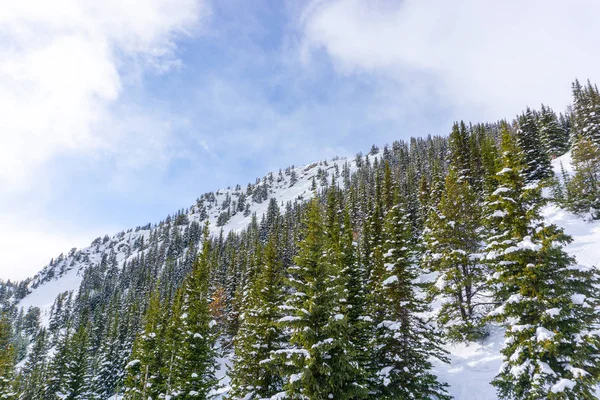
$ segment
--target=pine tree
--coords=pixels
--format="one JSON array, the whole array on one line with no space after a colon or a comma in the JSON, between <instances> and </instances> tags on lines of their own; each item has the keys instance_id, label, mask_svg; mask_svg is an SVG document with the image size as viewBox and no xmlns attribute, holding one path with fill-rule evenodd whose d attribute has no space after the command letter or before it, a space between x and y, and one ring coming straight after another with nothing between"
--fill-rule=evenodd
<instances>
[{"instance_id":1,"label":"pine tree","mask_svg":"<svg viewBox=\"0 0 600 400\"><path fill-rule=\"evenodd\" d=\"M429 287L429 295L442 303L437 314L438 323L443 327L450 340L476 340L484 334L482 320L485 310L483 306L487 301L485 294L485 269L479 259L481 236L481 212L476 195L467 180L460 180L453 168L447 175L443 194L438 206L430 212L423 238L424 250L421 261L424 268L428 271L437 273L437 281Z\"/></svg>"},{"instance_id":2,"label":"pine tree","mask_svg":"<svg viewBox=\"0 0 600 400\"><path fill-rule=\"evenodd\" d=\"M470 144L470 134L465 124L462 120L460 123L455 123L448 139L449 145L449 158L455 167L456 172L459 178L472 179L471 169Z\"/></svg>"},{"instance_id":3,"label":"pine tree","mask_svg":"<svg viewBox=\"0 0 600 400\"><path fill-rule=\"evenodd\" d=\"M12 334L10 321L7 315L5 314L0 316L0 399L16 399L16 393L13 386L14 367L15 357L15 351L11 342Z\"/></svg>"},{"instance_id":4,"label":"pine tree","mask_svg":"<svg viewBox=\"0 0 600 400\"><path fill-rule=\"evenodd\" d=\"M345 302L343 303L347 326L348 339L353 352L353 357L359 368L354 381L359 385L364 386L368 385L368 371L364 371L371 360L370 338L371 328L371 322L367 312L367 301L365 269L357 255L357 244L354 240L354 233L348 208L346 207L344 211L342 228L340 236L340 260L342 267L341 274L345 276L344 285L344 292Z\"/></svg>"},{"instance_id":5,"label":"pine tree","mask_svg":"<svg viewBox=\"0 0 600 400\"><path fill-rule=\"evenodd\" d=\"M340 297L343 289L336 268L331 264L326 243L327 239L320 207L317 200L313 198L308 205L303 234L295 264L289 268L289 281L292 291L285 305L288 314L279 320L282 326L291 331L290 348L282 350L281 354L286 357L289 377L284 387L289 397L294 398L320 399L331 398L341 399L356 398L363 390L353 384L354 367L345 350L347 341L345 329L346 323L345 317L341 312Z\"/></svg>"},{"instance_id":6,"label":"pine tree","mask_svg":"<svg viewBox=\"0 0 600 400\"><path fill-rule=\"evenodd\" d=\"M597 87L589 81L583 88L577 79L573 84L573 95L574 99L573 112L573 138L580 136L584 137L600 147L600 93Z\"/></svg>"},{"instance_id":7,"label":"pine tree","mask_svg":"<svg viewBox=\"0 0 600 400\"><path fill-rule=\"evenodd\" d=\"M427 304L416 296L413 281L417 276L415 250L415 244L412 237L411 223L404 208L400 206L395 206L387 213L384 228L384 269L381 278L377 283L381 294L378 315L373 316L376 324L372 344L372 356L375 361L375 384L371 391L371 395L379 399L395 399L399 398L414 399L449 399L444 384L440 384L431 372L432 365L431 358L437 358L446 361L445 353L440 346L441 342L433 329L421 315L429 310Z\"/></svg>"},{"instance_id":8,"label":"pine tree","mask_svg":"<svg viewBox=\"0 0 600 400\"><path fill-rule=\"evenodd\" d=\"M101 398L108 398L117 393L123 377L122 372L124 369L120 331L121 325L119 310L114 307L112 312L113 316L99 351L100 356L98 362L99 366L99 370L94 380L94 387L93 392ZM118 302L115 297L113 308Z\"/></svg>"},{"instance_id":9,"label":"pine tree","mask_svg":"<svg viewBox=\"0 0 600 400\"><path fill-rule=\"evenodd\" d=\"M66 366L66 374L64 388L65 400L74 400L84 398L90 398L90 389L91 378L89 372L90 363L89 352L89 327L82 322L79 327L70 338L68 346L68 352Z\"/></svg>"},{"instance_id":10,"label":"pine tree","mask_svg":"<svg viewBox=\"0 0 600 400\"><path fill-rule=\"evenodd\" d=\"M21 393L21 398L26 399L42 399L44 394L44 383L46 379L46 375L48 346L48 334L46 329L42 328L37 334L27 360L23 368L22 373L24 377Z\"/></svg>"},{"instance_id":11,"label":"pine tree","mask_svg":"<svg viewBox=\"0 0 600 400\"><path fill-rule=\"evenodd\" d=\"M593 219L600 219L600 146L596 146L588 139L583 136L579 136L574 143L572 151L572 161L575 171L574 176L566 182L567 190L569 196L568 203L570 209L577 213L588 213Z\"/></svg>"},{"instance_id":12,"label":"pine tree","mask_svg":"<svg viewBox=\"0 0 600 400\"><path fill-rule=\"evenodd\" d=\"M548 155L553 158L563 155L569 149L569 139L568 132L560 124L557 116L551 108L542 104L537 123L539 128L540 137L543 144Z\"/></svg>"},{"instance_id":13,"label":"pine tree","mask_svg":"<svg viewBox=\"0 0 600 400\"><path fill-rule=\"evenodd\" d=\"M519 128L517 132L517 137L518 143L523 152L525 165L524 174L527 182L532 182L551 177L552 171L550 160L543 145L540 136L539 128L533 111L528 107L525 112L518 119L518 124Z\"/></svg>"},{"instance_id":14,"label":"pine tree","mask_svg":"<svg viewBox=\"0 0 600 400\"><path fill-rule=\"evenodd\" d=\"M64 387L67 375L67 367L71 327L67 326L62 333L56 344L56 351L49 364L48 373L48 378L44 390L44 399L55 399L58 394L63 392Z\"/></svg>"},{"instance_id":15,"label":"pine tree","mask_svg":"<svg viewBox=\"0 0 600 400\"><path fill-rule=\"evenodd\" d=\"M148 308L145 314L145 325L143 331L137 337L133 345L133 350L126 368L126 376L124 384L125 399L136 400L140 399L155 398L164 393L165 378L161 370L166 358L164 338L166 328L164 310L160 302L160 294L157 288L150 297Z\"/></svg>"},{"instance_id":16,"label":"pine tree","mask_svg":"<svg viewBox=\"0 0 600 400\"><path fill-rule=\"evenodd\" d=\"M486 204L486 224L488 231L487 259L494 270L492 282L499 307L490 315L506 327L505 345L502 351L505 361L493 383L502 399L593 399L595 387L599 380L600 366L599 353L600 337L597 329L599 317L595 310L600 305L593 288L600 283L600 277L594 269L576 266L573 259L565 253L562 246L572 240L554 225L546 224L540 214L540 208L544 204L539 187L525 184L523 156L513 136L505 129L502 134L502 169L496 174L500 185L489 197Z\"/></svg>"},{"instance_id":17,"label":"pine tree","mask_svg":"<svg viewBox=\"0 0 600 400\"><path fill-rule=\"evenodd\" d=\"M287 339L277 321L283 317L281 308L284 299L282 266L277 253L277 235L272 234L265 248L263 265L256 278L251 284L243 316L242 324L235 341L235 356L232 377L232 388L231 397L237 399L257 399L270 398L283 390L283 377L277 362L277 352L283 348Z\"/></svg>"},{"instance_id":18,"label":"pine tree","mask_svg":"<svg viewBox=\"0 0 600 400\"><path fill-rule=\"evenodd\" d=\"M211 249L208 226L208 222L204 227L203 240L203 248L193 267L192 272L185 282L182 303L180 352L177 356L177 362L173 382L173 392L178 399L207 399L211 391L217 388L218 380L215 375L217 368L217 345L218 333L216 324L211 315L209 307L211 302L209 286L210 268L210 253Z\"/></svg>"}]
</instances>

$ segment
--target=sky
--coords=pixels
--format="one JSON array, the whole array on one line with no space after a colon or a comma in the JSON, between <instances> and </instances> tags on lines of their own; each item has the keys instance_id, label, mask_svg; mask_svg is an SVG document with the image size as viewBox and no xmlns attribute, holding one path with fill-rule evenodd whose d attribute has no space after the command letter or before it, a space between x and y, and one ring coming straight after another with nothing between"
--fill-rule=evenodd
<instances>
[{"instance_id":1,"label":"sky","mask_svg":"<svg viewBox=\"0 0 600 400\"><path fill-rule=\"evenodd\" d=\"M426 0L335 0L331 1L257 0L148 0L142 3L136 0L3 0L0 12L0 279L23 279L36 273L53 257L74 247L84 248L96 237L156 221L192 204L204 192L253 181L270 171L339 155L344 156L412 136L446 135L455 120L478 122L512 118L527 106L538 107L542 102L561 112L570 104L570 83L576 78L600 82L600 53L598 49L600 2L594 0L464 1Z\"/></svg>"}]
</instances>

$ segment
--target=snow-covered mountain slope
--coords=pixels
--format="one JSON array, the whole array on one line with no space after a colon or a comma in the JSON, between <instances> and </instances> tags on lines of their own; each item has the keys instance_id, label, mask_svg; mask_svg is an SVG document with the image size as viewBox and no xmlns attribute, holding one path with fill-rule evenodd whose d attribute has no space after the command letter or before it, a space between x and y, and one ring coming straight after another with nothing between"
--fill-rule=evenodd
<instances>
[{"instance_id":1,"label":"snow-covered mountain slope","mask_svg":"<svg viewBox=\"0 0 600 400\"><path fill-rule=\"evenodd\" d=\"M253 213L260 220L267 210L270 199L275 199L280 207L290 203L305 201L313 196L313 184L319 186L324 179L330 179L333 174L339 176L345 168L349 174L356 170L355 160L343 158L336 158L332 160L318 162L299 167L291 167L269 174L246 187L237 186L203 194L194 205L169 217L181 232L193 222L202 222L208 219L213 234L218 234L222 231L225 235L231 231L240 231L250 223ZM58 295L67 291L77 291L82 281L84 270L101 262L102 258L114 252L118 265L122 266L123 262L140 254L140 241L146 241L159 228L160 224L148 225L95 239L89 247L81 250L73 249L66 255L62 254L54 259L32 278L28 285L30 293L18 302L17 306L26 310L30 307L39 307L41 311L42 324L47 325L52 305Z\"/></svg>"},{"instance_id":2,"label":"snow-covered mountain slope","mask_svg":"<svg viewBox=\"0 0 600 400\"><path fill-rule=\"evenodd\" d=\"M450 384L450 393L458 400L492 400L497 399L495 389L490 383L499 370L502 363L502 356L500 352L504 340L502 328L494 328L487 339L481 343L461 344L447 346L451 360L450 364L436 363L436 372L441 381L445 381ZM566 247L567 252L574 256L579 264L600 267L600 221L592 222L584 222L582 217L570 213L553 205L544 207L543 214L547 221L565 229L565 232L573 237L573 242Z\"/></svg>"},{"instance_id":3,"label":"snow-covered mountain slope","mask_svg":"<svg viewBox=\"0 0 600 400\"><path fill-rule=\"evenodd\" d=\"M461 344L447 346L451 360L450 364L436 363L436 372L440 379L450 384L450 393L458 400L497 400L495 389L490 383L499 370L502 363L502 357L500 353L504 340L504 330L497 327L492 329L488 338L482 343ZM577 263L586 266L600 267L600 221L591 222L585 221L583 217L571 213L552 204L543 208L542 213L547 222L563 228L567 234L572 236L573 240L566 248L567 252L576 258ZM552 161L555 173L560 177L563 169L568 174L573 174L570 152Z\"/></svg>"},{"instance_id":4,"label":"snow-covered mountain slope","mask_svg":"<svg viewBox=\"0 0 600 400\"><path fill-rule=\"evenodd\" d=\"M238 231L247 226L254 212L259 219L267 210L269 199L274 198L281 205L289 202L304 201L312 196L313 177L318 185L324 171L334 172L337 168L341 173L345 163L351 172L357 169L353 160L338 159L286 170L278 180L279 174L274 174L266 198L255 201L248 197L248 212L237 211L220 227L216 225L226 208L222 205L241 199L242 193L248 193L248 189L230 188L203 195L194 206L184 212L185 217L173 216L182 219L181 229L194 221L198 222L209 218L213 233ZM58 294L68 290L77 290L82 279L82 271L89 266L99 263L103 256L114 249L119 265L139 253L136 246L143 237L146 241L159 224L134 229L108 237L98 239L88 248L58 258L36 275L30 284L31 292L18 303L20 307L38 306L42 311L43 324L47 324L50 307ZM492 400L497 398L495 389L490 383L499 370L502 360L500 352L504 339L504 331L498 327L493 327L487 339L480 343L462 343L448 346L450 364L435 363L435 371L440 380L449 383L449 392L458 400ZM558 225L573 237L573 242L567 246L567 251L576 258L579 264L600 267L600 221L587 222L581 217L568 212L554 205L547 205L542 212L547 221ZM569 154L553 161L556 173L561 174L561 162L567 173L572 173ZM222 358L219 376L227 382L225 371L228 360ZM269 182L269 175L250 187L253 193L265 182ZM292 175L298 180L292 184Z\"/></svg>"}]
</instances>

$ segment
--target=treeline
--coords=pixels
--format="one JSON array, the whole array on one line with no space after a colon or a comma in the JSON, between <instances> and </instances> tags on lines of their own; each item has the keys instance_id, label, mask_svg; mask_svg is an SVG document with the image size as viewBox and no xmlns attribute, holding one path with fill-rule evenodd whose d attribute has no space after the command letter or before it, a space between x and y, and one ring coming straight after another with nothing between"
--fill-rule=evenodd
<instances>
[{"instance_id":1,"label":"treeline","mask_svg":"<svg viewBox=\"0 0 600 400\"><path fill-rule=\"evenodd\" d=\"M41 324L39 310L9 310L0 327L0 398L39 399L107 399L119 394L128 399L207 398L219 394L232 399L298 398L448 399L447 386L432 373L432 359L447 361L443 342L483 340L491 323L506 327L505 363L493 383L502 399L592 399L600 376L596 270L578 267L562 248L570 239L560 228L544 222L540 210L549 200L590 218L600 218L600 97L596 86L573 83L574 105L570 111L558 115L545 105L538 110L527 109L512 122L470 125L456 122L447 138L439 136L399 141L338 166L320 162L313 177L314 199L279 205L273 197L260 221L254 214L244 231L210 238L207 227L182 215L154 227L120 263L115 248L108 249L100 263L87 268L79 291L57 297L47 324ZM230 198L226 207L230 214L247 211L247 198L264 201L274 179L264 178L241 202ZM550 161L571 149L574 171L554 176ZM222 387L219 378L228 358L231 387ZM293 170L280 177L290 187L299 179ZM208 207L214 199L205 196L195 207Z\"/></svg>"}]
</instances>

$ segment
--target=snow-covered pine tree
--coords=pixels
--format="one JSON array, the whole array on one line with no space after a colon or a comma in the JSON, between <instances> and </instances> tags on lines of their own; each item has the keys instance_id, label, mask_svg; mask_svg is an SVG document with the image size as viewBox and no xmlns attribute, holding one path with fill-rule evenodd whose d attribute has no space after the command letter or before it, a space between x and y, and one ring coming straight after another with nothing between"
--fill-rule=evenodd
<instances>
[{"instance_id":1,"label":"snow-covered pine tree","mask_svg":"<svg viewBox=\"0 0 600 400\"><path fill-rule=\"evenodd\" d=\"M79 326L70 338L68 346L65 381L62 394L65 400L92 399L90 365L91 361L89 347L89 325L82 321Z\"/></svg>"},{"instance_id":2,"label":"snow-covered pine tree","mask_svg":"<svg viewBox=\"0 0 600 400\"><path fill-rule=\"evenodd\" d=\"M549 156L543 145L537 121L534 112L528 107L524 113L518 117L518 124L517 137L518 143L523 152L525 166L524 175L527 182L531 182L541 180L552 176L552 170Z\"/></svg>"},{"instance_id":3,"label":"snow-covered pine tree","mask_svg":"<svg viewBox=\"0 0 600 400\"><path fill-rule=\"evenodd\" d=\"M459 178L472 179L471 168L472 164L470 155L470 133L463 121L459 123L454 123L453 127L448 139L449 155L449 159L452 163Z\"/></svg>"},{"instance_id":4,"label":"snow-covered pine tree","mask_svg":"<svg viewBox=\"0 0 600 400\"><path fill-rule=\"evenodd\" d=\"M585 137L580 135L576 138L572 148L572 161L575 172L574 176L567 180L566 185L568 196L568 205L570 209L577 213L584 214L588 214L594 219L600 219L600 146L596 146L593 142Z\"/></svg>"},{"instance_id":5,"label":"snow-covered pine tree","mask_svg":"<svg viewBox=\"0 0 600 400\"><path fill-rule=\"evenodd\" d=\"M381 295L376 300L380 303L374 305L378 310L377 315L372 316L376 323L372 343L372 356L375 373L374 384L369 394L379 399L450 399L445 389L446 385L439 383L435 375L431 373L432 364L430 359L435 358L446 361L445 353L440 346L443 342L434 329L420 314L430 311L427 302L416 295L413 281L417 276L415 250L415 243L412 236L410 219L402 206L396 205L386 215L383 236L384 267L380 279L375 282Z\"/></svg>"},{"instance_id":6,"label":"snow-covered pine tree","mask_svg":"<svg viewBox=\"0 0 600 400\"><path fill-rule=\"evenodd\" d=\"M342 272L344 278L344 300L343 305L347 326L347 336L353 352L353 358L356 362L358 367L355 382L359 385L368 385L368 371L364 371L371 360L371 350L369 346L371 330L371 321L367 314L367 302L365 268L357 256L357 244L354 239L354 232L348 207L344 209L342 229L340 235L340 245Z\"/></svg>"},{"instance_id":7,"label":"snow-covered pine tree","mask_svg":"<svg viewBox=\"0 0 600 400\"><path fill-rule=\"evenodd\" d=\"M361 388L355 386L352 381L355 368L349 356L344 350L347 345L347 337L345 316L340 313L343 288L339 278L339 271L331 264L327 249L327 239L320 207L317 198L309 202L304 224L303 236L294 265L289 268L289 284L292 290L284 306L288 314L280 319L281 326L291 331L290 347L279 352L286 360L285 366L288 372L288 378L284 388L289 398L303 398L313 400L330 398L341 399L355 398Z\"/></svg>"},{"instance_id":8,"label":"snow-covered pine tree","mask_svg":"<svg viewBox=\"0 0 600 400\"><path fill-rule=\"evenodd\" d=\"M595 399L594 392L600 378L600 334L597 329L600 319L596 310L600 305L596 295L600 282L600 277L595 269L579 267L562 247L571 240L559 227L544 222L539 210L544 203L539 186L525 183L523 156L513 135L505 128L502 133L502 168L497 174L499 185L486 201L487 259L494 271L492 281L499 306L490 315L506 327L506 341L502 351L505 361L493 383L497 387L499 396L505 399Z\"/></svg>"},{"instance_id":9,"label":"snow-covered pine tree","mask_svg":"<svg viewBox=\"0 0 600 400\"><path fill-rule=\"evenodd\" d=\"M592 85L589 79L586 86L582 87L577 79L573 84L573 96L574 100L573 109L573 131L572 138L579 136L583 136L600 147L600 93L596 85Z\"/></svg>"},{"instance_id":10,"label":"snow-covered pine tree","mask_svg":"<svg viewBox=\"0 0 600 400\"><path fill-rule=\"evenodd\" d=\"M195 263L192 272L184 282L183 296L181 304L182 309L181 320L181 335L180 352L175 356L177 360L172 387L173 387L173 397L184 400L193 399L208 399L210 393L218 387L218 381L216 377L218 348L218 330L209 308L211 301L209 286L209 280L211 273L210 262L211 246L208 223L206 223L203 232L203 245L202 250Z\"/></svg>"},{"instance_id":11,"label":"snow-covered pine tree","mask_svg":"<svg viewBox=\"0 0 600 400\"><path fill-rule=\"evenodd\" d=\"M423 253L421 259L422 266L427 271L436 273L437 281L428 287L429 296L440 305L436 320L444 329L446 336L451 340L476 340L484 335L482 319L485 314L484 304L488 302L485 295L485 269L479 258L481 247L481 211L476 195L467 180L459 178L458 174L452 167L446 178L443 194L438 205L431 210L422 239Z\"/></svg>"},{"instance_id":12,"label":"snow-covered pine tree","mask_svg":"<svg viewBox=\"0 0 600 400\"><path fill-rule=\"evenodd\" d=\"M548 155L552 158L560 156L569 150L569 136L567 131L560 124L556 113L549 107L543 104L542 103L538 116L537 124L538 124L540 136L542 142Z\"/></svg>"},{"instance_id":13,"label":"snow-covered pine tree","mask_svg":"<svg viewBox=\"0 0 600 400\"><path fill-rule=\"evenodd\" d=\"M60 332L55 347L55 352L49 364L48 371L48 376L44 390L44 399L54 399L58 393L62 393L67 374L67 367L69 347L71 332L70 324Z\"/></svg>"},{"instance_id":14,"label":"snow-covered pine tree","mask_svg":"<svg viewBox=\"0 0 600 400\"><path fill-rule=\"evenodd\" d=\"M13 345L11 341L12 337L11 324L7 314L2 314L0 317L0 399L4 400L5 399L9 400L16 399L16 393L13 387L13 368L15 360L15 354Z\"/></svg>"},{"instance_id":15,"label":"snow-covered pine tree","mask_svg":"<svg viewBox=\"0 0 600 400\"><path fill-rule=\"evenodd\" d=\"M235 355L232 372L232 390L230 394L232 399L261 399L270 398L283 391L283 375L278 365L276 353L284 347L287 339L278 323L283 316L281 307L284 301L283 282L284 277L282 267L277 252L277 233L273 231L265 248L263 264L256 277L250 286L243 313L241 326L235 341Z\"/></svg>"},{"instance_id":16,"label":"snow-covered pine tree","mask_svg":"<svg viewBox=\"0 0 600 400\"><path fill-rule=\"evenodd\" d=\"M115 395L119 389L123 377L122 373L125 364L123 359L121 339L119 331L121 327L120 316L120 312L117 307L119 302L116 296L111 303L110 308L112 317L109 323L106 335L104 337L99 351L98 370L93 383L93 393L102 399L108 398Z\"/></svg>"},{"instance_id":17,"label":"snow-covered pine tree","mask_svg":"<svg viewBox=\"0 0 600 400\"><path fill-rule=\"evenodd\" d=\"M23 381L20 396L25 399L42 399L44 394L44 384L46 380L47 368L48 342L48 333L46 328L41 328L34 341L26 362L21 372L25 378Z\"/></svg>"},{"instance_id":18,"label":"snow-covered pine tree","mask_svg":"<svg viewBox=\"0 0 600 400\"><path fill-rule=\"evenodd\" d=\"M145 323L144 330L137 337L133 345L133 350L126 368L126 375L124 385L124 398L134 400L155 398L164 393L165 378L161 370L166 358L165 353L164 338L166 328L164 310L160 302L160 294L157 288L151 295L145 315Z\"/></svg>"}]
</instances>

